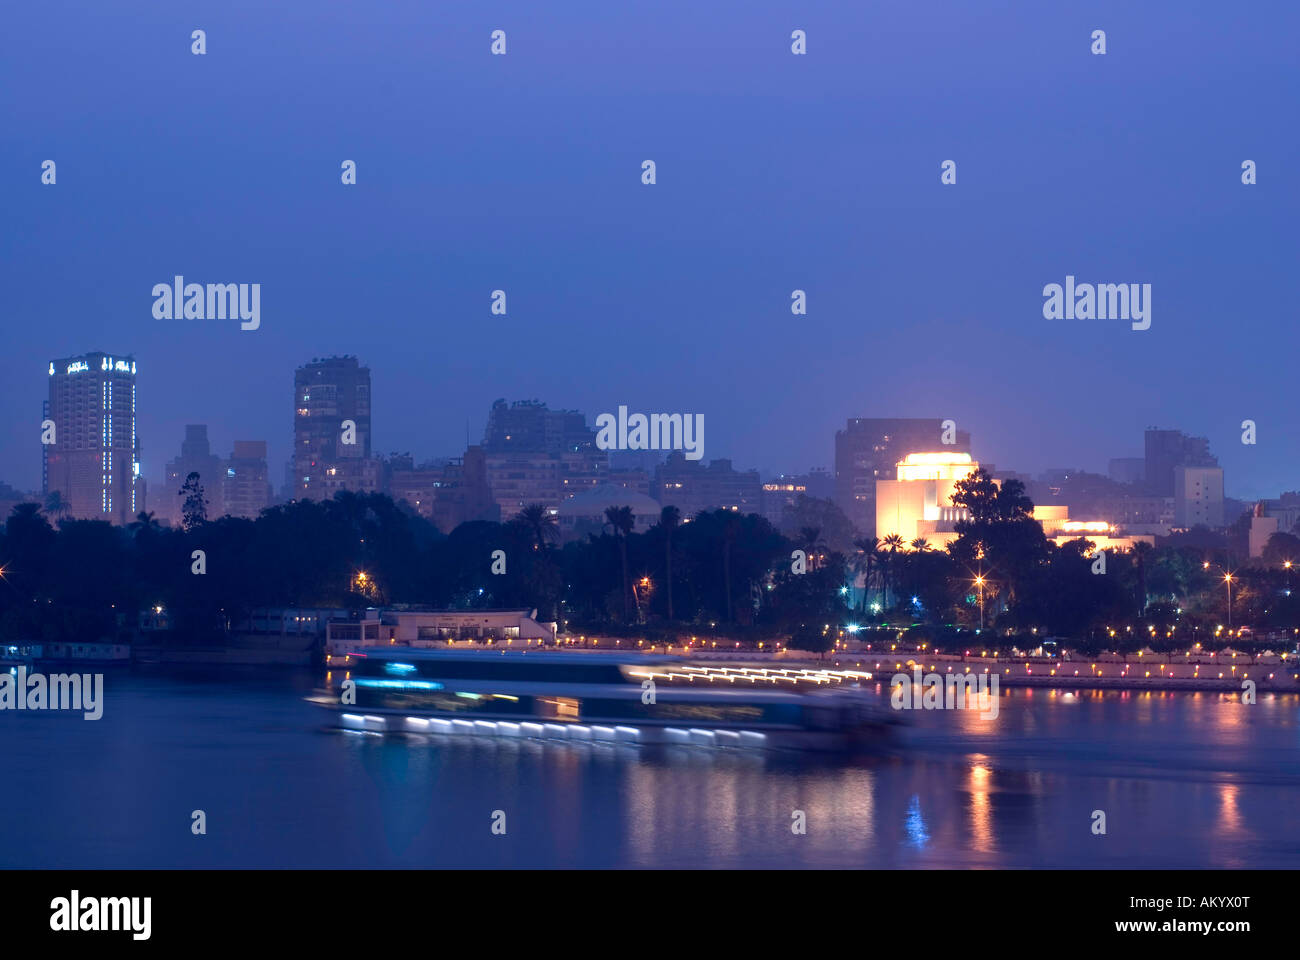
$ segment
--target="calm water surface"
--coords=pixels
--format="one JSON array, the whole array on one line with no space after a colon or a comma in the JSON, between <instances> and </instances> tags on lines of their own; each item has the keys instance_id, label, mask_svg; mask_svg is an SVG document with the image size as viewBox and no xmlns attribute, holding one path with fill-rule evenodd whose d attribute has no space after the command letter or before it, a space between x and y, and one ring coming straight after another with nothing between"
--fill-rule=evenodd
<instances>
[{"instance_id":1,"label":"calm water surface","mask_svg":"<svg viewBox=\"0 0 1300 960\"><path fill-rule=\"evenodd\" d=\"M302 700L320 680L316 674L150 673L109 673L103 719L88 723L77 714L0 712L0 752L6 772L0 798L0 867L833 867L837 868L1036 867L1300 867L1300 698L1262 694L1252 707L1212 693L1004 690L997 719L960 711L914 712L889 751L844 762L689 748L646 748L345 734L331 727L329 714ZM789 826L795 808L807 812L807 835L795 837ZM192 836L190 814L206 811L208 835ZM1090 813L1106 811L1108 835L1093 836ZM506 811L507 835L490 833L492 811Z\"/></svg>"}]
</instances>

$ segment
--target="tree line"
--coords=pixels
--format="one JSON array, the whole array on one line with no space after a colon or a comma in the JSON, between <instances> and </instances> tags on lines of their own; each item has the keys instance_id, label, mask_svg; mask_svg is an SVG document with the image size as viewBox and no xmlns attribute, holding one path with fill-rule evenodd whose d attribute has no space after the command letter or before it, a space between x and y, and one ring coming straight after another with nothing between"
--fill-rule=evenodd
<instances>
[{"instance_id":1,"label":"tree line","mask_svg":"<svg viewBox=\"0 0 1300 960\"><path fill-rule=\"evenodd\" d=\"M810 650L827 650L841 631L886 625L919 631L938 642L957 630L984 629L1099 646L1176 648L1190 633L1226 622L1228 594L1221 572L1234 569L1233 556L1194 547L1149 547L1108 555L1105 573L1098 576L1085 539L1058 546L1046 537L1018 480L996 483L983 470L958 484L952 501L966 510L954 541L937 550L923 540L856 538L833 503L804 498L794 517L814 523L780 531L762 516L718 509L684 517L670 505L649 528L638 532L630 507L609 507L600 532L561 544L555 515L535 504L504 523L466 522L445 535L406 506L380 494L339 493L327 501L299 500L266 509L257 519L209 518L197 474L186 479L183 527L163 527L147 512L127 527L64 517L33 503L16 506L0 536L0 634L7 641L128 637L140 610L163 608L178 638L209 639L236 625L253 609L268 607L353 608L400 603L450 609L537 608L539 620L560 622L561 632L638 636L656 642L691 635L753 643L775 641ZM1287 630L1300 627L1300 601L1290 596L1290 572L1279 559L1300 541L1279 534L1262 564L1234 572L1232 623Z\"/></svg>"}]
</instances>

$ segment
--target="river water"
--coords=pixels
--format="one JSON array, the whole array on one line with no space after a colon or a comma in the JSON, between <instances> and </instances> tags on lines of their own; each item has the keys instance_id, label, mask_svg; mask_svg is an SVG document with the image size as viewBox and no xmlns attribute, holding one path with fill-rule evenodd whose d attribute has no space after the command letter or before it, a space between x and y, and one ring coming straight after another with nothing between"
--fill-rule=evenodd
<instances>
[{"instance_id":1,"label":"river water","mask_svg":"<svg viewBox=\"0 0 1300 960\"><path fill-rule=\"evenodd\" d=\"M946 867L1300 867L1300 697L1262 694L1253 706L1221 693L1003 689L996 719L971 711L914 711L890 748L858 759L830 760L684 747L646 748L481 739L376 736L339 732L327 712L303 700L321 680L314 672L110 672L100 721L84 721L79 713L0 711L0 751L5 773L0 799L0 868L299 867L937 868ZM206 813L206 836L190 831L195 809ZM1093 833L1094 811L1105 812L1106 833ZM505 835L492 833L495 811L504 812ZM806 833L793 833L794 811L803 811Z\"/></svg>"}]
</instances>

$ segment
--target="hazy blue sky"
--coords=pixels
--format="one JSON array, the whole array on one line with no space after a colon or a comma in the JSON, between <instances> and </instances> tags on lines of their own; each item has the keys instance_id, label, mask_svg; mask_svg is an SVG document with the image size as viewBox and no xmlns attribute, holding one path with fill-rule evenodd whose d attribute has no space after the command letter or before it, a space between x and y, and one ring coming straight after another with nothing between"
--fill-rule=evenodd
<instances>
[{"instance_id":1,"label":"hazy blue sky","mask_svg":"<svg viewBox=\"0 0 1300 960\"><path fill-rule=\"evenodd\" d=\"M0 264L7 349L0 413L0 478L27 488L39 486L39 417L49 359L93 349L136 355L144 471L152 480L178 451L185 422L207 422L219 454L235 439L269 439L276 486L291 443L293 368L317 355L355 353L373 369L375 448L428 456L460 453L468 424L476 442L493 398L535 398L595 415L616 409L705 414L705 456L785 472L832 464L833 433L849 416L951 416L972 433L978 458L1025 472L1066 465L1105 471L1108 457L1140 454L1148 424L1207 435L1226 468L1228 494L1245 498L1300 487L1296 306L1300 3L835 2L567 2L45 1L7 5L0 17ZM195 282L261 282L262 329L243 333L233 321L155 321L150 289L178 273ZM1139 333L1122 321L1044 321L1042 287L1070 273L1082 281L1152 283L1153 327ZM489 315L492 289L508 291L508 317ZM808 317L790 315L790 291L808 291ZM1240 444L1242 419L1258 421L1258 446ZM489 55L489 34L507 30L508 55ZM1108 55L1090 55L1090 32L1107 30ZM342 160L358 162L358 186L340 185ZM807 30L808 55L790 54L792 29ZM940 162L957 161L958 185L940 185ZM1240 184L1242 160L1257 161L1259 185ZM207 55L190 54L192 29L207 30ZM40 185L44 159L58 162L58 185ZM642 160L657 161L657 185L641 185Z\"/></svg>"}]
</instances>

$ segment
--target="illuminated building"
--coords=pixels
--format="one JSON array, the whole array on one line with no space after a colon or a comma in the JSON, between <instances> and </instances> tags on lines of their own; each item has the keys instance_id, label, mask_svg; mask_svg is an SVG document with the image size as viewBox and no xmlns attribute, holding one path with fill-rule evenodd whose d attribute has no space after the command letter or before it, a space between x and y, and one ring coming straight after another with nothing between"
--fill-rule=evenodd
<instances>
[{"instance_id":1,"label":"illuminated building","mask_svg":"<svg viewBox=\"0 0 1300 960\"><path fill-rule=\"evenodd\" d=\"M1114 524L1104 520L1070 520L1067 506L1035 506L1033 516L1043 527L1045 535L1059 547L1072 540L1083 538L1092 541L1093 547L1089 553L1099 550L1131 550L1139 541L1154 545L1154 536L1128 534Z\"/></svg>"},{"instance_id":2,"label":"illuminated building","mask_svg":"<svg viewBox=\"0 0 1300 960\"><path fill-rule=\"evenodd\" d=\"M132 523L138 513L145 510L144 484L140 471L136 413L136 364L133 357L96 352L52 361L48 367L49 393L46 416L55 423L54 443L44 447L46 493L58 491L68 508L66 517L101 519L120 524Z\"/></svg>"},{"instance_id":3,"label":"illuminated building","mask_svg":"<svg viewBox=\"0 0 1300 960\"><path fill-rule=\"evenodd\" d=\"M876 536L881 539L896 533L909 546L914 539L924 539L929 547L938 549L957 538L956 524L967 518L966 508L952 505L952 496L957 484L981 468L967 453L911 453L895 465L897 479L877 481L876 498ZM1034 507L1033 516L1043 527L1045 535L1059 546L1071 540L1082 538L1092 541L1096 550L1131 549L1138 540L1154 544L1154 537L1125 535L1109 522L1093 520L1070 520L1067 505L1047 505Z\"/></svg>"},{"instance_id":4,"label":"illuminated building","mask_svg":"<svg viewBox=\"0 0 1300 960\"><path fill-rule=\"evenodd\" d=\"M349 650L377 646L431 647L444 645L449 641L485 641L489 639L526 648L530 643L555 642L558 623L536 621L537 610L522 609L444 610L414 609L384 609L368 608L362 621L326 618L326 650L328 661L333 665L344 665Z\"/></svg>"},{"instance_id":5,"label":"illuminated building","mask_svg":"<svg viewBox=\"0 0 1300 960\"><path fill-rule=\"evenodd\" d=\"M807 496L807 484L797 478L780 477L777 481L762 483L762 513L774 527L780 528L786 517L794 511L800 497Z\"/></svg>"},{"instance_id":6,"label":"illuminated building","mask_svg":"<svg viewBox=\"0 0 1300 960\"><path fill-rule=\"evenodd\" d=\"M896 479L877 480L875 495L875 536L881 539L896 533L907 543L923 537L931 547L937 548L956 538L955 524L966 517L966 509L952 505L951 497L957 485L980 468L968 453L948 452L941 453L919 452L909 454L895 464Z\"/></svg>"},{"instance_id":7,"label":"illuminated building","mask_svg":"<svg viewBox=\"0 0 1300 960\"><path fill-rule=\"evenodd\" d=\"M882 537L883 533L875 529L877 482L894 480L897 462L910 454L943 449L958 453L970 453L970 434L965 431L956 431L952 446L942 444L944 428L942 419L914 418L850 418L845 429L835 434L835 499L855 528L864 535Z\"/></svg>"}]
</instances>

